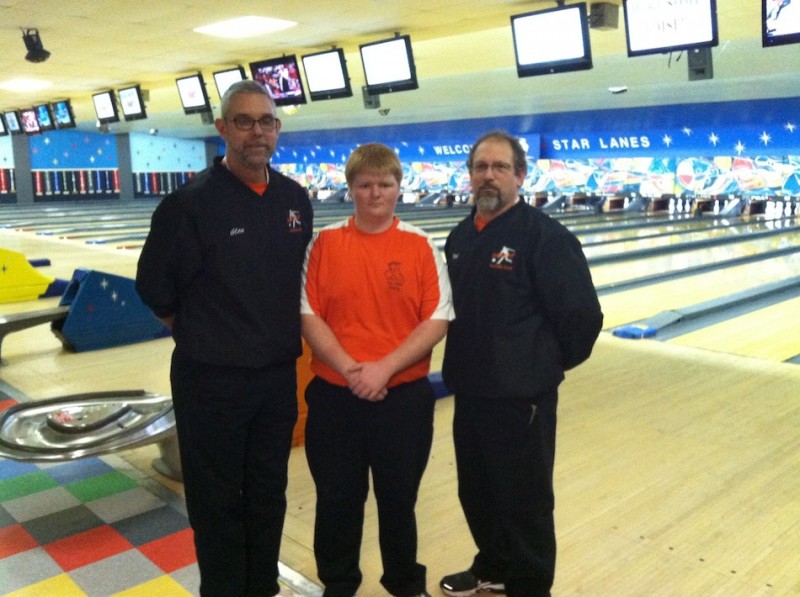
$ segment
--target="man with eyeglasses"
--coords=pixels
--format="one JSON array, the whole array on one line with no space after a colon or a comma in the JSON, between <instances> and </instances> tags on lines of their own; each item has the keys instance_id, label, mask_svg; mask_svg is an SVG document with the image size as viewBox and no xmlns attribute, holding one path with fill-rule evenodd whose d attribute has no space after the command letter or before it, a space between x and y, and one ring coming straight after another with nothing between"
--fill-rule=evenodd
<instances>
[{"instance_id":1,"label":"man with eyeglasses","mask_svg":"<svg viewBox=\"0 0 800 597\"><path fill-rule=\"evenodd\" d=\"M203 597L270 596L284 594L278 583L278 558L286 507L287 466L297 414L296 359L302 353L299 310L302 265L314 222L309 196L301 186L269 166L281 127L270 92L254 81L240 81L231 86L222 97L221 114L214 125L226 144L225 156L215 158L212 166L194 176L189 183L165 197L153 213L151 227L139 260L136 283L141 298L172 331L175 344L170 375L187 508L194 536Z\"/></svg>"},{"instance_id":2,"label":"man with eyeglasses","mask_svg":"<svg viewBox=\"0 0 800 597\"><path fill-rule=\"evenodd\" d=\"M558 387L566 372L588 358L602 326L603 315L580 243L564 226L519 198L519 191L527 172L526 153L519 140L503 131L493 131L481 137L472 147L467 161L472 189L473 211L450 232L445 247L456 317L448 329L443 367L444 382L455 395L453 430L460 500L478 552L468 570L443 577L439 586L450 597L467 597L479 592L503 593L513 597L539 597L549 595L554 578L556 550L553 483Z\"/></svg>"}]
</instances>

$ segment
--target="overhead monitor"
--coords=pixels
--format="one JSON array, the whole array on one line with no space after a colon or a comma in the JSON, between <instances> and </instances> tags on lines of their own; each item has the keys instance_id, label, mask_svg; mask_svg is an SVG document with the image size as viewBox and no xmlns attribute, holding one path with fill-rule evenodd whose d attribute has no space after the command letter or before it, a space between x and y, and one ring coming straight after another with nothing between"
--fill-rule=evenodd
<instances>
[{"instance_id":1,"label":"overhead monitor","mask_svg":"<svg viewBox=\"0 0 800 597\"><path fill-rule=\"evenodd\" d=\"M147 117L143 96L139 85L130 86L118 89L117 94L119 99L121 110L126 121L130 121L144 119Z\"/></svg>"},{"instance_id":2,"label":"overhead monitor","mask_svg":"<svg viewBox=\"0 0 800 597\"><path fill-rule=\"evenodd\" d=\"M553 8L512 16L511 21L517 71L519 77L533 76L588 69L593 67L586 2Z\"/></svg>"},{"instance_id":3,"label":"overhead monitor","mask_svg":"<svg viewBox=\"0 0 800 597\"><path fill-rule=\"evenodd\" d=\"M34 107L41 132L47 131L55 129L55 123L50 108L49 104L39 104Z\"/></svg>"},{"instance_id":4,"label":"overhead monitor","mask_svg":"<svg viewBox=\"0 0 800 597\"><path fill-rule=\"evenodd\" d=\"M666 2L655 2L651 0L623 0L624 16L628 57L718 46L718 36L716 0L701 0Z\"/></svg>"},{"instance_id":5,"label":"overhead monitor","mask_svg":"<svg viewBox=\"0 0 800 597\"><path fill-rule=\"evenodd\" d=\"M267 88L275 101L276 106L282 106L302 104L307 103L297 61L294 55L279 57L250 63L250 67L252 78Z\"/></svg>"},{"instance_id":6,"label":"overhead monitor","mask_svg":"<svg viewBox=\"0 0 800 597\"><path fill-rule=\"evenodd\" d=\"M28 108L20 110L20 120L23 132L29 135L37 134L41 132L41 129L38 121L36 109L34 108Z\"/></svg>"},{"instance_id":7,"label":"overhead monitor","mask_svg":"<svg viewBox=\"0 0 800 597\"><path fill-rule=\"evenodd\" d=\"M762 0L762 47L769 47L789 44L800 43L800 0Z\"/></svg>"},{"instance_id":8,"label":"overhead monitor","mask_svg":"<svg viewBox=\"0 0 800 597\"><path fill-rule=\"evenodd\" d=\"M309 92L309 96L312 101L349 97L353 95L343 50L338 47L332 50L301 56Z\"/></svg>"},{"instance_id":9,"label":"overhead monitor","mask_svg":"<svg viewBox=\"0 0 800 597\"><path fill-rule=\"evenodd\" d=\"M51 104L53 119L57 128L61 129L70 128L75 128L76 124L70 100L60 100L56 101Z\"/></svg>"},{"instance_id":10,"label":"overhead monitor","mask_svg":"<svg viewBox=\"0 0 800 597\"><path fill-rule=\"evenodd\" d=\"M117 109L116 99L113 91L109 90L94 94L92 96L98 123L104 124L119 122L119 117Z\"/></svg>"},{"instance_id":11,"label":"overhead monitor","mask_svg":"<svg viewBox=\"0 0 800 597\"><path fill-rule=\"evenodd\" d=\"M405 35L361 45L360 51L366 82L367 92L371 95L409 90L418 88L418 83L410 36Z\"/></svg>"},{"instance_id":12,"label":"overhead monitor","mask_svg":"<svg viewBox=\"0 0 800 597\"><path fill-rule=\"evenodd\" d=\"M0 136L5 136L9 134L9 132L6 126L5 119L4 117L0 116Z\"/></svg>"},{"instance_id":13,"label":"overhead monitor","mask_svg":"<svg viewBox=\"0 0 800 597\"><path fill-rule=\"evenodd\" d=\"M211 108L204 81L202 74L198 73L176 79L180 100L185 114L191 114L205 112L210 112Z\"/></svg>"},{"instance_id":14,"label":"overhead monitor","mask_svg":"<svg viewBox=\"0 0 800 597\"><path fill-rule=\"evenodd\" d=\"M213 75L218 94L221 99L227 89L233 84L246 78L244 69L241 65L236 67L214 72Z\"/></svg>"},{"instance_id":15,"label":"overhead monitor","mask_svg":"<svg viewBox=\"0 0 800 597\"><path fill-rule=\"evenodd\" d=\"M8 110L3 113L3 118L5 122L5 127L8 132L12 134L20 134L23 132L22 130L19 113L15 110Z\"/></svg>"}]
</instances>

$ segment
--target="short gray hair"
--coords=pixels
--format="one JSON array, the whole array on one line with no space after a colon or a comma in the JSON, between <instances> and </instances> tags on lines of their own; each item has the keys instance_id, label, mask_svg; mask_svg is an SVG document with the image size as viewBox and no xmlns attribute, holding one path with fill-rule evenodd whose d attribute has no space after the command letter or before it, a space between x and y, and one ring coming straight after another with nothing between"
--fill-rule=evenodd
<instances>
[{"instance_id":1,"label":"short gray hair","mask_svg":"<svg viewBox=\"0 0 800 597\"><path fill-rule=\"evenodd\" d=\"M269 98L270 103L275 107L274 100L268 90L261 84L252 80L242 80L233 84L226 90L221 99L220 109L221 117L226 118L230 102L233 97L240 94L256 94L263 95Z\"/></svg>"},{"instance_id":2,"label":"short gray hair","mask_svg":"<svg viewBox=\"0 0 800 597\"><path fill-rule=\"evenodd\" d=\"M469 171L472 170L474 155L476 150L481 143L488 140L493 140L507 143L512 150L515 174L527 174L528 166L526 152L518 138L503 130L493 130L482 135L472 146L469 153L466 164Z\"/></svg>"}]
</instances>

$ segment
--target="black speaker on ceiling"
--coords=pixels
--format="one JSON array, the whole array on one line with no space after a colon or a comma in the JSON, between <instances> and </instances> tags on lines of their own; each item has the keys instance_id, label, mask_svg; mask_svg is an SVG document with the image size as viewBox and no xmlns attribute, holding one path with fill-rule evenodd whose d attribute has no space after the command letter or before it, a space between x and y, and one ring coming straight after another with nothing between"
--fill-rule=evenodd
<instances>
[{"instance_id":1,"label":"black speaker on ceiling","mask_svg":"<svg viewBox=\"0 0 800 597\"><path fill-rule=\"evenodd\" d=\"M589 22L590 28L602 30L613 30L618 28L619 16L619 6L606 2L597 2L590 5Z\"/></svg>"},{"instance_id":2,"label":"black speaker on ceiling","mask_svg":"<svg viewBox=\"0 0 800 597\"><path fill-rule=\"evenodd\" d=\"M362 90L363 104L365 109L376 109L380 108L380 95L373 95L369 94L366 86L362 86Z\"/></svg>"},{"instance_id":3,"label":"black speaker on ceiling","mask_svg":"<svg viewBox=\"0 0 800 597\"><path fill-rule=\"evenodd\" d=\"M713 79L713 71L712 52L710 47L687 50L688 61L688 77L689 81Z\"/></svg>"},{"instance_id":4,"label":"black speaker on ceiling","mask_svg":"<svg viewBox=\"0 0 800 597\"><path fill-rule=\"evenodd\" d=\"M50 57L51 53L44 48L38 31L37 29L29 29L27 30L23 30L23 38L27 51L25 58L27 60L34 63L44 62Z\"/></svg>"}]
</instances>

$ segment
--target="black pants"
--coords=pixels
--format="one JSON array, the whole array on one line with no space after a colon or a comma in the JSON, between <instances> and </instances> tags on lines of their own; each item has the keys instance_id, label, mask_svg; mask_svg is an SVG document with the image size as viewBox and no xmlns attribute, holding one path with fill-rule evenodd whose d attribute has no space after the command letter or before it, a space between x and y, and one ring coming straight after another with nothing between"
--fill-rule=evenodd
<instances>
[{"instance_id":1,"label":"black pants","mask_svg":"<svg viewBox=\"0 0 800 597\"><path fill-rule=\"evenodd\" d=\"M479 550L470 569L480 579L505 583L508 597L539 597L548 595L554 579L556 548L553 511L554 507L553 478L556 426L557 392L535 397L535 408L531 399L488 399L457 395L455 399L454 436L460 499L471 533Z\"/></svg>"},{"instance_id":2,"label":"black pants","mask_svg":"<svg viewBox=\"0 0 800 597\"><path fill-rule=\"evenodd\" d=\"M297 417L296 372L295 363L260 369L220 367L192 361L173 354L171 375L172 390L188 514L193 531L201 580L200 592L203 597L272 596L278 593L278 559L286 506L287 469L293 430Z\"/></svg>"},{"instance_id":3,"label":"black pants","mask_svg":"<svg viewBox=\"0 0 800 597\"><path fill-rule=\"evenodd\" d=\"M334 385L315 377L307 388L306 454L317 492L317 502L314 545L319 577L325 587L325 597L350 597L356 593L362 579L359 563L364 517L364 506L369 492L369 474L371 469L378 511L379 540L384 572L380 582L391 595L402 597L423 593L426 585L426 568L417 562L417 535L415 507L419 487L430 453L433 431L434 394L427 377L391 388L383 401L371 402L357 398L348 388Z\"/></svg>"}]
</instances>

